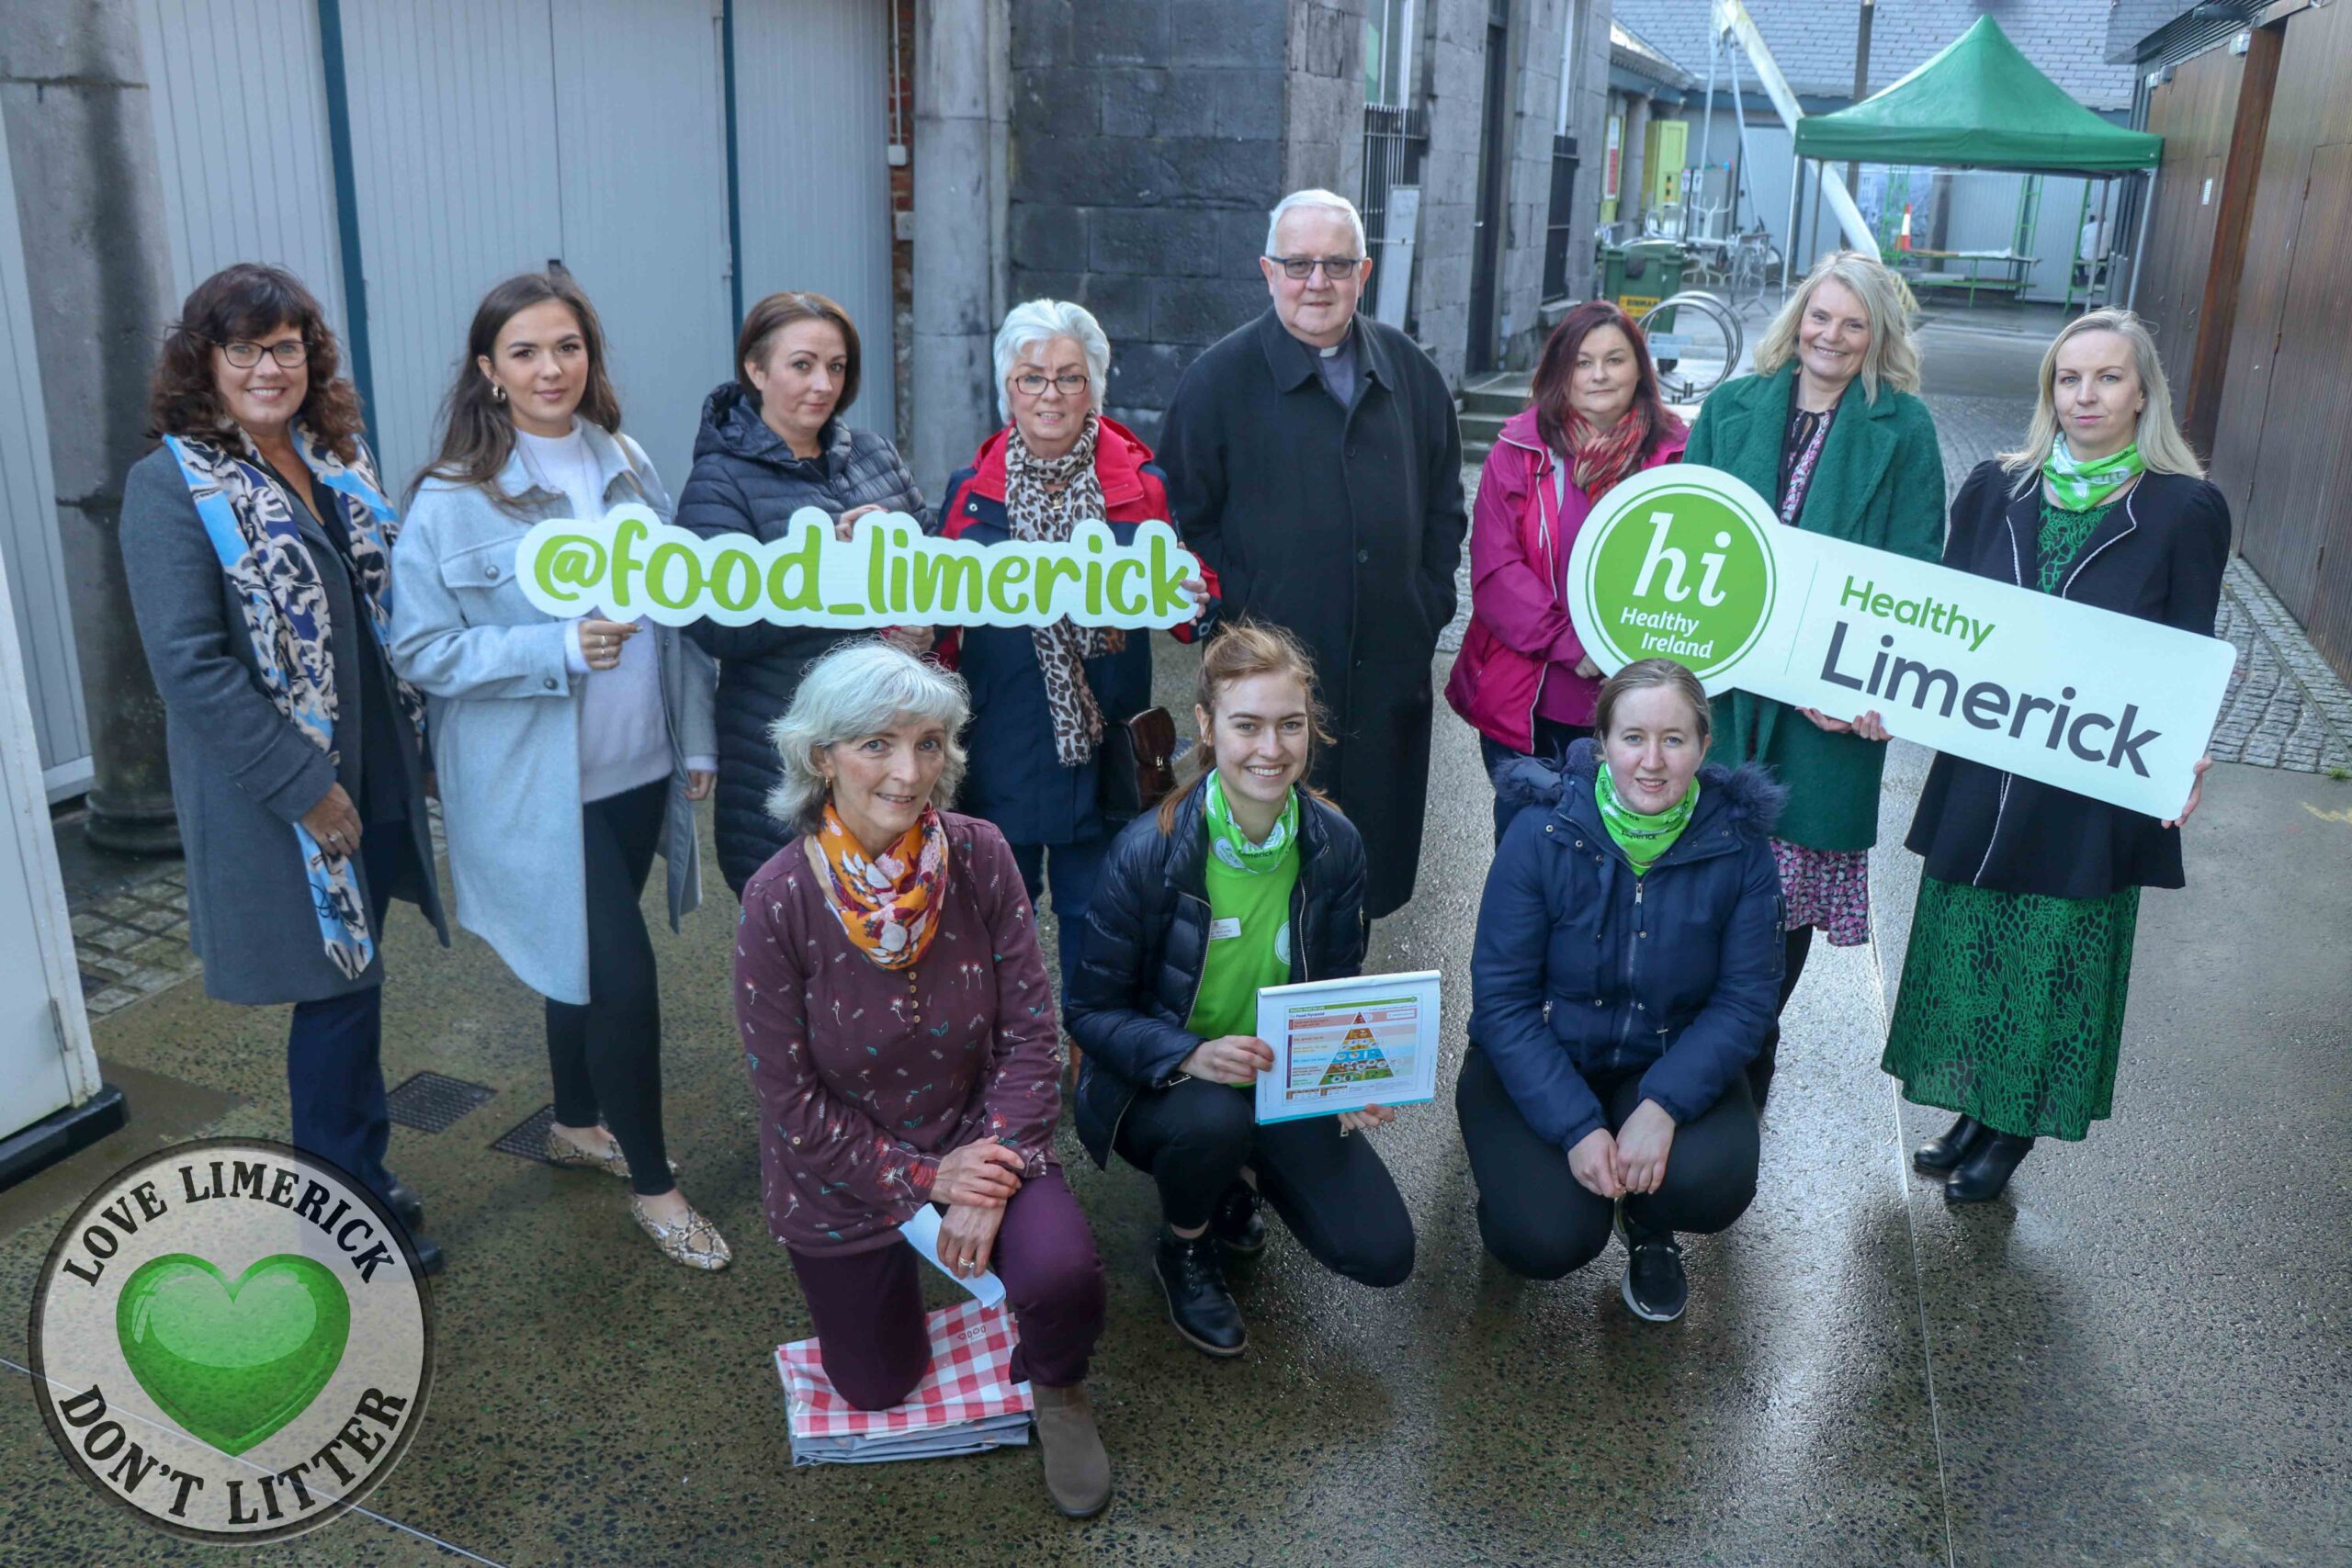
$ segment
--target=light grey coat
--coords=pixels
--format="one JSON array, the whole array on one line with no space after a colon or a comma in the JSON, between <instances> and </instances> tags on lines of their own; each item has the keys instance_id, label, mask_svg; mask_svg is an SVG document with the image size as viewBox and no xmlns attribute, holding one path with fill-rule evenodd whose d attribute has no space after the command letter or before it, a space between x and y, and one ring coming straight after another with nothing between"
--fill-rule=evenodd
<instances>
[{"instance_id":1,"label":"light grey coat","mask_svg":"<svg viewBox=\"0 0 2352 1568\"><path fill-rule=\"evenodd\" d=\"M361 975L345 977L323 952L313 897L293 826L339 782L355 801L361 798L361 736L365 703L393 700L389 683L364 691L357 638L374 635L359 610L341 556L305 508L292 509L324 589L337 702L335 756L321 750L264 690L243 614L171 451L161 447L133 466L126 480L120 535L132 610L164 710L172 792L185 853L191 946L203 963L206 991L222 1001L262 1006L318 1000L379 987L385 977L381 949ZM412 746L401 760L423 886L395 890L417 902L447 944L424 794L421 754ZM336 492L316 486L321 505L334 504Z\"/></svg>"},{"instance_id":2,"label":"light grey coat","mask_svg":"<svg viewBox=\"0 0 2352 1568\"><path fill-rule=\"evenodd\" d=\"M458 921L486 939L523 982L551 999L583 1005L590 999L579 763L579 716L588 678L570 672L568 626L531 605L515 578L516 547L533 523L571 513L566 498L537 484L518 450L494 482L520 502L515 512L502 511L484 489L428 479L415 495L393 555L393 666L428 698L428 729L439 783ZM674 628L653 626L673 768L663 843L672 929L701 901L695 805L685 797L687 759L713 755L716 664ZM673 504L642 449L582 420L582 426L602 468L605 506L637 501L668 521Z\"/></svg>"}]
</instances>

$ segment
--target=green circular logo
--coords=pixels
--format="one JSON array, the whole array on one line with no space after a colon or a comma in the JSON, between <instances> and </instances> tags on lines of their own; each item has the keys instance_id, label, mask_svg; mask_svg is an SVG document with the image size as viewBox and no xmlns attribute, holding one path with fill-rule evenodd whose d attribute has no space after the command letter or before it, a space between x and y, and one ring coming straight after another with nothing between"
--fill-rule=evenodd
<instances>
[{"instance_id":1,"label":"green circular logo","mask_svg":"<svg viewBox=\"0 0 2352 1568\"><path fill-rule=\"evenodd\" d=\"M1584 527L1599 536L1578 552L1585 563L1582 586L1589 619L1618 664L1657 656L1674 659L1704 680L1726 671L1755 645L1769 618L1777 580L1768 526L1756 517L1753 493L1695 472L1660 468L1625 482Z\"/></svg>"}]
</instances>

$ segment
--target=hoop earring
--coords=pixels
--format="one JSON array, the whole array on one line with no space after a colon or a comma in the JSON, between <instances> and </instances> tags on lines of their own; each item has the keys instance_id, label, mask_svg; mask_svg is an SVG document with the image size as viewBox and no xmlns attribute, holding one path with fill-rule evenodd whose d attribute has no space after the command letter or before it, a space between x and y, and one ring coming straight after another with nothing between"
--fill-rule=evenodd
<instances>
[{"instance_id":1,"label":"hoop earring","mask_svg":"<svg viewBox=\"0 0 2352 1568\"><path fill-rule=\"evenodd\" d=\"M508 400L508 393L503 385L493 382L492 395L493 401L504 405Z\"/></svg>"}]
</instances>

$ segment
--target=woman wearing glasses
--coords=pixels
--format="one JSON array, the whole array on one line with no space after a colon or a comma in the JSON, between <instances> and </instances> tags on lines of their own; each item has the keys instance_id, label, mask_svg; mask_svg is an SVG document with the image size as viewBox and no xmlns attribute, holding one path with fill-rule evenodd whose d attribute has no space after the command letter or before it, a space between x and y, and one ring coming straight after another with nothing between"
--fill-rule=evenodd
<instances>
[{"instance_id":1,"label":"woman wearing glasses","mask_svg":"<svg viewBox=\"0 0 2352 1568\"><path fill-rule=\"evenodd\" d=\"M1152 663L1147 638L1114 629L1080 627L1066 620L1043 628L966 626L944 640L940 657L965 675L973 701L963 808L995 824L1010 843L1034 905L1041 903L1049 875L1065 991L1077 965L1085 918L1104 852L1125 818L1105 807L1101 751L1105 732L1151 705ZM978 544L1068 541L1080 520L1103 519L1124 545L1138 522L1170 517L1162 475L1143 442L1101 412L1111 350L1096 318L1078 304L1040 299L1009 311L993 344L1001 412L1010 422L981 443L973 463L949 479L940 532ZM1175 634L1189 642L1203 625L1198 617ZM1207 615L1205 584L1192 584Z\"/></svg>"},{"instance_id":2,"label":"woman wearing glasses","mask_svg":"<svg viewBox=\"0 0 2352 1568\"><path fill-rule=\"evenodd\" d=\"M164 445L129 472L120 525L134 615L164 708L174 801L185 850L190 938L213 998L253 1006L293 1004L287 1058L293 1142L372 1189L412 1232L422 1224L422 1201L384 1167L390 1130L379 1056L383 921L393 896L416 901L446 940L426 818L422 702L388 659L388 555L400 529L362 439L359 406L317 301L295 277L277 268L240 263L199 284L166 336L151 387L151 426ZM420 1238L415 1252L428 1273L440 1269L439 1248Z\"/></svg>"},{"instance_id":3,"label":"woman wearing glasses","mask_svg":"<svg viewBox=\"0 0 2352 1568\"><path fill-rule=\"evenodd\" d=\"M736 376L706 398L690 474L680 494L675 523L707 538L745 535L763 543L785 536L797 512L812 506L832 519L837 536L847 538L859 519L883 512L922 513L924 502L910 473L888 437L844 423L861 390L861 341L842 307L821 294L784 290L759 300L743 319L735 355ZM821 626L780 626L761 622L729 627L704 619L685 629L695 643L720 661L717 704L718 761L713 837L721 874L737 895L791 834L767 814L767 796L784 781L769 730L787 711L808 668L831 649L871 634ZM918 655L932 647L929 628L894 628L886 638Z\"/></svg>"}]
</instances>

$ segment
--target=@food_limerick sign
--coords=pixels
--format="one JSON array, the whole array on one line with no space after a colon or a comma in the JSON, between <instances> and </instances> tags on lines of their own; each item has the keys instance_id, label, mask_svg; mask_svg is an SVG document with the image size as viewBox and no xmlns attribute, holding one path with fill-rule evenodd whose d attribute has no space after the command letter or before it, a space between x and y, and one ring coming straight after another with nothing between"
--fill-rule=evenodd
<instances>
[{"instance_id":1,"label":"@food_limerick sign","mask_svg":"<svg viewBox=\"0 0 2352 1568\"><path fill-rule=\"evenodd\" d=\"M1594 661L1611 671L1639 658L1668 656L1691 668L1711 693L1733 687L1846 719L1874 708L1894 736L2164 819L2180 812L2221 706L2235 656L2228 642L1780 525L1771 506L1736 477L1707 467L1675 465L1646 470L1617 485L1582 525L1567 565L1570 615Z\"/></svg>"},{"instance_id":2,"label":"@food_limerick sign","mask_svg":"<svg viewBox=\"0 0 2352 1568\"><path fill-rule=\"evenodd\" d=\"M1040 626L1067 618L1083 626L1163 629L1192 620L1196 606L1183 584L1201 574L1200 564L1165 521L1141 522L1124 546L1102 520L1080 521L1067 543L1010 541L988 546L925 535L910 515L895 512L860 519L848 540L835 538L831 519L813 506L797 511L784 537L767 542L735 534L708 539L665 523L646 507L625 504L596 522L551 518L529 528L517 549L516 575L532 604L551 615L568 619L594 608L675 626L706 618L729 626L762 622L782 626Z\"/></svg>"}]
</instances>

